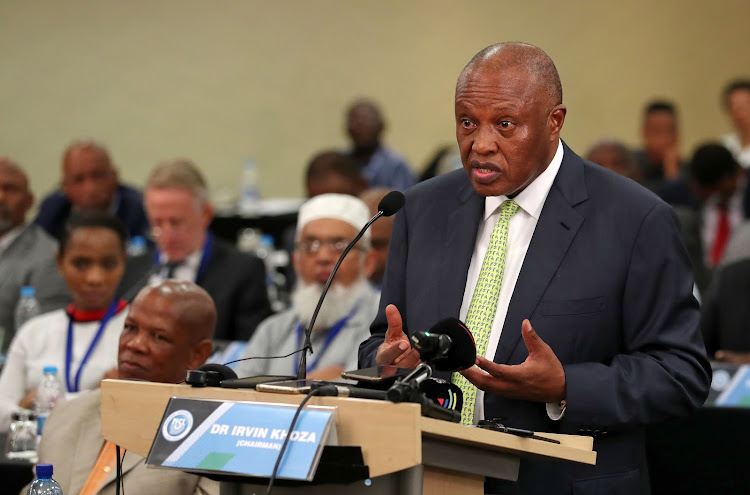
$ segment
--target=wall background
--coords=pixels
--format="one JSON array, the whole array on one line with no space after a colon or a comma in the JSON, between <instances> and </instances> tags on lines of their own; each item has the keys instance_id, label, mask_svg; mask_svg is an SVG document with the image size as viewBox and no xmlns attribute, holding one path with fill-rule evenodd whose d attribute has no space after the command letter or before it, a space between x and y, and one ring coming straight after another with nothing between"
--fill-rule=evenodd
<instances>
[{"instance_id":1,"label":"wall background","mask_svg":"<svg viewBox=\"0 0 750 495\"><path fill-rule=\"evenodd\" d=\"M140 186L154 163L173 156L191 157L205 171L213 189L237 190L243 157L257 158L264 197L294 197L302 195L301 174L310 155L324 148L345 145L342 111L353 98L368 95L381 103L389 124L385 141L408 157L415 169L421 169L438 145L454 142L453 97L454 82L463 65L480 49L499 40L523 40L539 45L553 57L561 74L568 113L562 137L581 154L600 136L618 136L633 146L638 143L640 112L646 99L669 96L680 106L684 154L700 142L730 130L719 103L720 90L728 79L750 75L750 28L750 2L685 0L606 2L536 0L531 2L425 0L407 1L282 0L275 2L255 0L131 0L125 3L112 0L6 0L0 6L0 154L14 158L28 170L37 199L58 185L61 152L71 139L90 136L108 145L124 180Z\"/></svg>"}]
</instances>

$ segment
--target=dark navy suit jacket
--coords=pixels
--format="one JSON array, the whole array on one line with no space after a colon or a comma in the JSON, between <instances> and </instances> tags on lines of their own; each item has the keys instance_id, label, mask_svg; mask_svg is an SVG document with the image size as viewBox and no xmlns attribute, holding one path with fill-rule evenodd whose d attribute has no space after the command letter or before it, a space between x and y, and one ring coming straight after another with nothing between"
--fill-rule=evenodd
<instances>
[{"instance_id":1,"label":"dark navy suit jacket","mask_svg":"<svg viewBox=\"0 0 750 495\"><path fill-rule=\"evenodd\" d=\"M146 216L140 191L129 186L119 185L117 189L117 202L114 214L122 221L125 226L128 237L139 236L147 237L149 232L149 224ZM71 202L60 189L45 197L40 205L39 210L34 222L41 227L54 238L58 238L63 226L71 212Z\"/></svg>"},{"instance_id":2,"label":"dark navy suit jacket","mask_svg":"<svg viewBox=\"0 0 750 495\"><path fill-rule=\"evenodd\" d=\"M260 259L252 255L240 252L231 245L219 239L214 238L206 267L198 275L196 283L207 291L214 301L217 311L217 319L214 340L248 340L259 323L272 313L267 291L265 265ZM147 283L154 269L155 250L151 249L145 254L129 258L117 293L128 299L133 298Z\"/></svg>"},{"instance_id":3,"label":"dark navy suit jacket","mask_svg":"<svg viewBox=\"0 0 750 495\"><path fill-rule=\"evenodd\" d=\"M529 356L520 332L523 319L529 318L538 335L549 344L565 368L568 406L562 421L550 421L543 403L510 400L494 394L485 394L485 417L499 419L506 425L541 431L593 435L597 466L522 460L517 484L488 479L489 492L548 494L592 493L640 494L649 492L644 445L644 425L687 413L704 403L710 383L710 369L699 330L700 312L692 293L693 277L675 216L668 205L634 182L581 159L565 145L562 165L546 200L513 292L494 362L519 365ZM372 337L360 346L360 365L371 366L387 326L383 308L394 303L401 312L406 333L428 329L442 318L459 315L468 270L485 201L475 192L465 172L459 170L417 185L406 193L406 205L395 219L379 312L372 326Z\"/></svg>"}]
</instances>

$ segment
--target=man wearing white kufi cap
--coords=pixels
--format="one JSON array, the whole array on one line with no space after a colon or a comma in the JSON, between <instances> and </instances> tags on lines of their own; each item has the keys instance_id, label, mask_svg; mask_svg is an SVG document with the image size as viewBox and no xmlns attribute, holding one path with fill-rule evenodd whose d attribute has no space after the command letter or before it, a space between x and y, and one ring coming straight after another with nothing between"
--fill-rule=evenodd
<instances>
[{"instance_id":1,"label":"man wearing white kufi cap","mask_svg":"<svg viewBox=\"0 0 750 495\"><path fill-rule=\"evenodd\" d=\"M297 281L291 297L292 303L290 308L266 319L260 324L250 340L243 357L285 355L302 348L304 327L309 323L323 288L343 250L370 218L368 207L357 197L340 194L325 194L314 197L303 204L299 211L293 260ZM370 245L370 233L366 232L354 249L350 251L339 268L316 320L312 335L313 354L308 358L308 378L337 379L342 371L357 368L357 350L360 342L369 336L369 326L377 310L380 294L366 281L374 269L375 257ZM286 358L249 360L239 363L236 371L240 377L266 374L279 375L292 375L297 373L298 353Z\"/></svg>"}]
</instances>

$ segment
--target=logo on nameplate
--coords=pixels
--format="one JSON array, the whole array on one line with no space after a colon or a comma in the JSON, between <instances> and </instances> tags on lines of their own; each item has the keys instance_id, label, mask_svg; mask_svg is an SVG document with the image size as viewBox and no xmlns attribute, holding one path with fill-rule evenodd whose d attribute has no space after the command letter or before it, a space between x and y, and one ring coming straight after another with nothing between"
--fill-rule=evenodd
<instances>
[{"instance_id":1,"label":"logo on nameplate","mask_svg":"<svg viewBox=\"0 0 750 495\"><path fill-rule=\"evenodd\" d=\"M181 440L190 433L193 425L193 417L191 413L185 409L181 409L170 414L167 419L163 422L162 431L162 435L167 441L174 442Z\"/></svg>"}]
</instances>

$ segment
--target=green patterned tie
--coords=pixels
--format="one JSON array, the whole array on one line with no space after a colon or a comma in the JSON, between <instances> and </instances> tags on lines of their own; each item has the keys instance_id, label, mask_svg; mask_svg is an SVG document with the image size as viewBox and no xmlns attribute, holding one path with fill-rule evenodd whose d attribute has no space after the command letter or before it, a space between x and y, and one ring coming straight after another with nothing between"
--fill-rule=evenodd
<instances>
[{"instance_id":1,"label":"green patterned tie","mask_svg":"<svg viewBox=\"0 0 750 495\"><path fill-rule=\"evenodd\" d=\"M471 331L475 341L478 356L485 356L489 339L494 322L503 275L508 241L509 219L518 211L518 204L512 200L505 200L502 205L500 216L492 232L489 245L483 261L481 269L466 318L466 325ZM474 424L474 416L477 388L460 373L453 373L451 381L463 391L463 405L461 415L461 423L469 425Z\"/></svg>"}]
</instances>

